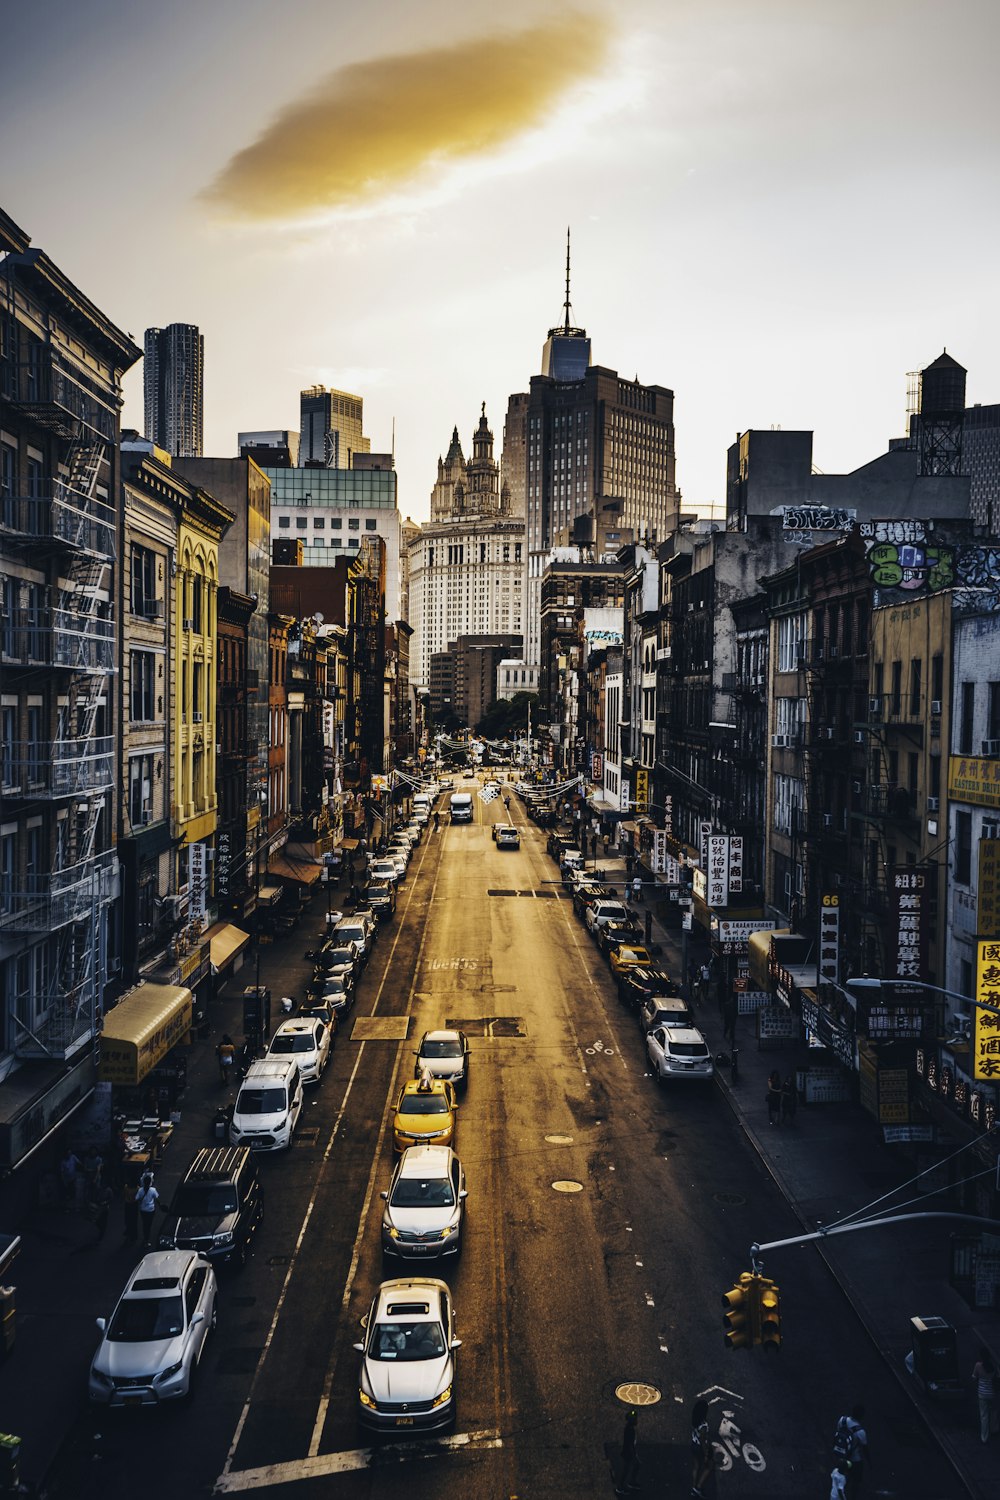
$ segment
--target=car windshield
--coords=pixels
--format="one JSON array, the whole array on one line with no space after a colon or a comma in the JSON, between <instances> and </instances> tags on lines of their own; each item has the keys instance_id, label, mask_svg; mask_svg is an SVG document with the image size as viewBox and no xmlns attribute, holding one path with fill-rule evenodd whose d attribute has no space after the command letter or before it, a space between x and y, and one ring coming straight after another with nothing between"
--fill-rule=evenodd
<instances>
[{"instance_id":1,"label":"car windshield","mask_svg":"<svg viewBox=\"0 0 1000 1500\"><path fill-rule=\"evenodd\" d=\"M441 1325L435 1322L423 1322L412 1324L396 1322L383 1322L375 1325L369 1345L369 1356L382 1361L410 1362L441 1357L445 1352L445 1341Z\"/></svg>"},{"instance_id":2,"label":"car windshield","mask_svg":"<svg viewBox=\"0 0 1000 1500\"><path fill-rule=\"evenodd\" d=\"M324 957L334 967L345 965L349 966L353 961L354 955L351 949L345 946L339 946L326 951Z\"/></svg>"},{"instance_id":3,"label":"car windshield","mask_svg":"<svg viewBox=\"0 0 1000 1500\"><path fill-rule=\"evenodd\" d=\"M425 1094L415 1093L402 1097L400 1108L402 1113L410 1115L431 1115L449 1113L448 1101L443 1094Z\"/></svg>"},{"instance_id":4,"label":"car windshield","mask_svg":"<svg viewBox=\"0 0 1000 1500\"><path fill-rule=\"evenodd\" d=\"M160 1297L126 1297L118 1305L107 1334L109 1341L129 1343L162 1340L180 1335L184 1327L183 1304L180 1294Z\"/></svg>"},{"instance_id":5,"label":"car windshield","mask_svg":"<svg viewBox=\"0 0 1000 1500\"><path fill-rule=\"evenodd\" d=\"M674 1056L682 1058L695 1058L703 1060L707 1059L709 1054L706 1045L699 1043L689 1043L672 1041L668 1038L670 1052Z\"/></svg>"},{"instance_id":6,"label":"car windshield","mask_svg":"<svg viewBox=\"0 0 1000 1500\"><path fill-rule=\"evenodd\" d=\"M444 1207L453 1206L455 1201L454 1190L449 1177L421 1180L400 1176L391 1195L390 1202L393 1207L403 1208Z\"/></svg>"},{"instance_id":7,"label":"car windshield","mask_svg":"<svg viewBox=\"0 0 1000 1500\"><path fill-rule=\"evenodd\" d=\"M359 924L348 928L343 928L339 931L338 936L341 940L348 942L355 942L360 946L364 946L365 934L365 930L363 926Z\"/></svg>"},{"instance_id":8,"label":"car windshield","mask_svg":"<svg viewBox=\"0 0 1000 1500\"><path fill-rule=\"evenodd\" d=\"M232 1184L207 1182L183 1184L178 1191L173 1202L173 1212L179 1217L208 1217L233 1213L238 1209L236 1190Z\"/></svg>"},{"instance_id":9,"label":"car windshield","mask_svg":"<svg viewBox=\"0 0 1000 1500\"><path fill-rule=\"evenodd\" d=\"M311 1052L316 1050L316 1041L315 1036L311 1031L279 1034L272 1039L270 1050L272 1054L287 1054Z\"/></svg>"},{"instance_id":10,"label":"car windshield","mask_svg":"<svg viewBox=\"0 0 1000 1500\"><path fill-rule=\"evenodd\" d=\"M420 1056L426 1058L437 1058L462 1057L462 1045L460 1039L447 1039L445 1040L425 1040L420 1051Z\"/></svg>"},{"instance_id":11,"label":"car windshield","mask_svg":"<svg viewBox=\"0 0 1000 1500\"><path fill-rule=\"evenodd\" d=\"M285 1108L285 1090L281 1087L245 1087L241 1090L238 1101L237 1113L243 1115L263 1115L277 1113Z\"/></svg>"},{"instance_id":12,"label":"car windshield","mask_svg":"<svg viewBox=\"0 0 1000 1500\"><path fill-rule=\"evenodd\" d=\"M346 984L342 977L332 977L324 980L322 986L322 994L325 996L337 995L346 993Z\"/></svg>"}]
</instances>

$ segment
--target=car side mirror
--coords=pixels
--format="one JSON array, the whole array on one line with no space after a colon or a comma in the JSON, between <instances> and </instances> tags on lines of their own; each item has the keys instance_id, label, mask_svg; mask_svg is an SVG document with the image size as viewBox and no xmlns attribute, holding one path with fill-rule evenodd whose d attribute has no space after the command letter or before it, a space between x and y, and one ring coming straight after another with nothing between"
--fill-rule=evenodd
<instances>
[{"instance_id":1,"label":"car side mirror","mask_svg":"<svg viewBox=\"0 0 1000 1500\"><path fill-rule=\"evenodd\" d=\"M107 1324L107 1320L103 1317L99 1317L95 1320L98 1328L101 1332L105 1331Z\"/></svg>"},{"instance_id":2,"label":"car side mirror","mask_svg":"<svg viewBox=\"0 0 1000 1500\"><path fill-rule=\"evenodd\" d=\"M386 1189L380 1192L380 1198L387 1201L388 1197L388 1193Z\"/></svg>"},{"instance_id":3,"label":"car side mirror","mask_svg":"<svg viewBox=\"0 0 1000 1500\"><path fill-rule=\"evenodd\" d=\"M193 1315L190 1321L190 1326L194 1327L205 1321L203 1313L199 1311Z\"/></svg>"},{"instance_id":4,"label":"car side mirror","mask_svg":"<svg viewBox=\"0 0 1000 1500\"><path fill-rule=\"evenodd\" d=\"M369 1320L369 1315L366 1313L359 1318L359 1323L362 1328L367 1329Z\"/></svg>"},{"instance_id":5,"label":"car side mirror","mask_svg":"<svg viewBox=\"0 0 1000 1500\"><path fill-rule=\"evenodd\" d=\"M357 1342L352 1345L353 1349L358 1352L364 1353L365 1346L363 1342Z\"/></svg>"},{"instance_id":6,"label":"car side mirror","mask_svg":"<svg viewBox=\"0 0 1000 1500\"><path fill-rule=\"evenodd\" d=\"M462 1344L462 1340L458 1338L453 1338L451 1341L450 1346L453 1350L459 1348Z\"/></svg>"},{"instance_id":7,"label":"car side mirror","mask_svg":"<svg viewBox=\"0 0 1000 1500\"><path fill-rule=\"evenodd\" d=\"M460 1200L464 1200L468 1195L468 1189L460 1189L459 1196Z\"/></svg>"}]
</instances>

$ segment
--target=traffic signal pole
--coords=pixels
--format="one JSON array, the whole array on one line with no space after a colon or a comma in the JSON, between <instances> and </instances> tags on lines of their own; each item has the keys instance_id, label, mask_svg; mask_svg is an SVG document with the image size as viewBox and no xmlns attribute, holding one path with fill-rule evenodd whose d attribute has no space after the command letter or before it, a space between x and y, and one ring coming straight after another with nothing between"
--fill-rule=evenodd
<instances>
[{"instance_id":1,"label":"traffic signal pole","mask_svg":"<svg viewBox=\"0 0 1000 1500\"><path fill-rule=\"evenodd\" d=\"M824 1226L817 1231L770 1242L756 1243L751 1246L751 1261L755 1265L760 1254L765 1251L795 1246L825 1239L838 1235L877 1228L885 1225L916 1220L945 1219L975 1223L979 1225L1000 1228L1000 1219L990 1218L974 1215L938 1210L880 1216L854 1222Z\"/></svg>"}]
</instances>

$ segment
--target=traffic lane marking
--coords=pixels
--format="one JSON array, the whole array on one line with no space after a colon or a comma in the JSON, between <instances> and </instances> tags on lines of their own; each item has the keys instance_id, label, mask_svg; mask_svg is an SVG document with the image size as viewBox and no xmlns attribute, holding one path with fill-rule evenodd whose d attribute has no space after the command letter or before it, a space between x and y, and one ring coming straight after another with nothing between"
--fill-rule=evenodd
<instances>
[{"instance_id":1,"label":"traffic lane marking","mask_svg":"<svg viewBox=\"0 0 1000 1500\"><path fill-rule=\"evenodd\" d=\"M213 1493L219 1494L243 1492L304 1480L366 1470L371 1467L375 1449L366 1448L317 1455L255 1469L233 1470L224 1473L216 1480ZM390 1460L402 1463L442 1456L455 1451L498 1449L503 1446L503 1440L496 1432L482 1431L454 1435L424 1442L391 1444L383 1442L378 1449L378 1468L384 1468Z\"/></svg>"}]
</instances>

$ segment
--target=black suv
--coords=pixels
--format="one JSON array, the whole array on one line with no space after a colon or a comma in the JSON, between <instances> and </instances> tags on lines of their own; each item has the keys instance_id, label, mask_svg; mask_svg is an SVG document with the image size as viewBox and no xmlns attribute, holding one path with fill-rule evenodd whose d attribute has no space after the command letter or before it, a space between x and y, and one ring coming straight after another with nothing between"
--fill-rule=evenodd
<instances>
[{"instance_id":1,"label":"black suv","mask_svg":"<svg viewBox=\"0 0 1000 1500\"><path fill-rule=\"evenodd\" d=\"M396 912L397 900L395 887L387 882L379 881L369 881L364 888L364 900L374 913L377 921L380 925L390 918Z\"/></svg>"},{"instance_id":2,"label":"black suv","mask_svg":"<svg viewBox=\"0 0 1000 1500\"><path fill-rule=\"evenodd\" d=\"M261 1191L252 1152L246 1147L204 1148L197 1152L174 1195L160 1229L159 1242L160 1249L191 1249L214 1262L233 1262L241 1266L245 1264L249 1244L262 1216Z\"/></svg>"},{"instance_id":3,"label":"black suv","mask_svg":"<svg viewBox=\"0 0 1000 1500\"><path fill-rule=\"evenodd\" d=\"M619 977L618 986L619 999L625 1004L637 1009L653 995L673 996L678 994L677 986L665 971L652 968L634 968L625 972Z\"/></svg>"}]
</instances>

